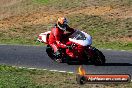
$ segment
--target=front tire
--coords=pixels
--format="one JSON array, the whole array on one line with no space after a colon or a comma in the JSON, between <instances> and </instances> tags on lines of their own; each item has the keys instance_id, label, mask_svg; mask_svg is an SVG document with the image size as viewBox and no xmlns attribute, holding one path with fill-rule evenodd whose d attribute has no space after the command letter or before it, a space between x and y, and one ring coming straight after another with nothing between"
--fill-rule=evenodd
<instances>
[{"instance_id":1,"label":"front tire","mask_svg":"<svg viewBox=\"0 0 132 88\"><path fill-rule=\"evenodd\" d=\"M105 64L106 60L105 57L102 52L97 49L94 49L95 55L96 56L92 59L92 63L95 65L101 65Z\"/></svg>"}]
</instances>

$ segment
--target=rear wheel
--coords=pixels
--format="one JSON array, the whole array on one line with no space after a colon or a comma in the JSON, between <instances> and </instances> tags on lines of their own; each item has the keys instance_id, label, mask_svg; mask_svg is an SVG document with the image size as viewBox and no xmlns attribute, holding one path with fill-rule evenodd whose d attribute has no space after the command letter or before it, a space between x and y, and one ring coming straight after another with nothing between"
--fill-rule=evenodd
<instances>
[{"instance_id":1,"label":"rear wheel","mask_svg":"<svg viewBox=\"0 0 132 88\"><path fill-rule=\"evenodd\" d=\"M105 58L105 57L102 52L97 49L94 49L95 55L96 56L92 59L92 63L95 65L101 65L105 64L106 59Z\"/></svg>"}]
</instances>

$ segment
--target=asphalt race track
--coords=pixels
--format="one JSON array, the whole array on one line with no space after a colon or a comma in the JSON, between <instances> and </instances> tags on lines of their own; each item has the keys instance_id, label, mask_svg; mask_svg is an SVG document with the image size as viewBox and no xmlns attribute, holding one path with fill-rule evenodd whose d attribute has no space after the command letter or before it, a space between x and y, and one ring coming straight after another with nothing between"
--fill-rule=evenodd
<instances>
[{"instance_id":1,"label":"asphalt race track","mask_svg":"<svg viewBox=\"0 0 132 88\"><path fill-rule=\"evenodd\" d=\"M0 64L4 64L8 65L24 67L36 68L52 70L66 71L71 72L76 72L77 68L81 65L69 65L65 63L60 63L62 64L53 61L48 57L45 51L45 47L39 46L30 46L8 45L0 45ZM132 51L121 51L105 50L101 50L104 54L106 56L106 60L107 60L106 64L102 66L87 65L83 65L83 66L89 74L95 73L100 74L130 74L132 77Z\"/></svg>"}]
</instances>

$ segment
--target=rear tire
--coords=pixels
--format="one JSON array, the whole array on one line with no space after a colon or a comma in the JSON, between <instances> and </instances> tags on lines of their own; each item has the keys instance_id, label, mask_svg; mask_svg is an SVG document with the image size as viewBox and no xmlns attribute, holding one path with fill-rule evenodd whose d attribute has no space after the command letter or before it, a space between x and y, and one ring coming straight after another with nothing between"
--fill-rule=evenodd
<instances>
[{"instance_id":1,"label":"rear tire","mask_svg":"<svg viewBox=\"0 0 132 88\"><path fill-rule=\"evenodd\" d=\"M92 62L93 64L99 66L97 65L101 65L105 64L106 61L105 57L102 52L97 49L95 49L94 52L95 52L95 56L92 60Z\"/></svg>"}]
</instances>

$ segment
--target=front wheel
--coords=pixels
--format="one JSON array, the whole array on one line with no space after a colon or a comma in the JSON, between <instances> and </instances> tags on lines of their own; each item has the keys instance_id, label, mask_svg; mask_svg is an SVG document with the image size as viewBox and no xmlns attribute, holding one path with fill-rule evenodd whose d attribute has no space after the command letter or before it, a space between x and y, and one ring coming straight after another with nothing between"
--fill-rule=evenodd
<instances>
[{"instance_id":1,"label":"front wheel","mask_svg":"<svg viewBox=\"0 0 132 88\"><path fill-rule=\"evenodd\" d=\"M105 64L106 60L105 57L102 52L97 49L94 49L95 55L96 56L92 59L92 63L95 65L101 65Z\"/></svg>"}]
</instances>

